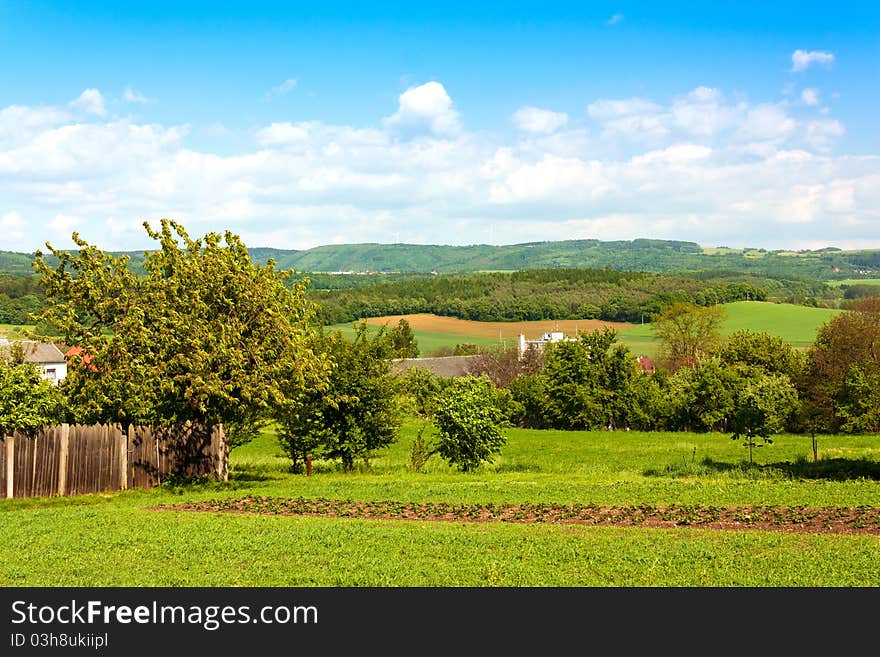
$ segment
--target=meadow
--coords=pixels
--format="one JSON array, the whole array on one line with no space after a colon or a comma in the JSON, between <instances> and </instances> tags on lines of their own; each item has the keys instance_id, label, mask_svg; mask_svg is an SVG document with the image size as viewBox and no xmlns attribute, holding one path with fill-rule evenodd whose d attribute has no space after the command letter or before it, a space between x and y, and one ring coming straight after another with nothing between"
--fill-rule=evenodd
<instances>
[{"instance_id":1,"label":"meadow","mask_svg":"<svg viewBox=\"0 0 880 657\"><path fill-rule=\"evenodd\" d=\"M211 586L670 587L877 587L880 583L880 535L833 534L775 530L590 526L572 524L371 519L156 510L158 506L252 497L369 502L472 504L514 504L677 505L690 508L875 508L880 497L879 436L818 436L818 461L814 464L810 436L782 435L771 445L756 451L756 464L749 467L743 445L722 434L507 430L508 443L496 461L463 475L434 455L420 473L409 468L410 447L421 421L407 419L399 440L347 474L331 462L315 461L311 475L292 474L271 429L230 454L230 482L194 484L167 482L157 489L67 498L0 500L4 547L0 554L0 586Z\"/></svg>"}]
</instances>

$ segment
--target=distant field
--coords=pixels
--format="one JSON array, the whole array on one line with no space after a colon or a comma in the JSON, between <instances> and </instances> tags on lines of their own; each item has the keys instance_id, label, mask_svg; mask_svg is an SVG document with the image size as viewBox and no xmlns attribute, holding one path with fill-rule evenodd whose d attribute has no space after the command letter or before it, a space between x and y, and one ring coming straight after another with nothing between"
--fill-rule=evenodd
<instances>
[{"instance_id":1,"label":"distant field","mask_svg":"<svg viewBox=\"0 0 880 657\"><path fill-rule=\"evenodd\" d=\"M555 320L520 322L479 322L429 314L387 316L367 319L367 323L377 328L386 323L389 328L394 328L401 318L405 318L412 329L420 350L420 355L427 356L441 348L451 348L460 343L471 343L481 347L491 346L500 344L515 345L520 332L530 339L539 338L543 332L561 331L572 336L579 332L590 332L603 326L611 326L619 331L630 328L631 324L593 320ZM339 329L348 335L354 335L351 323L327 327L332 330Z\"/></svg>"},{"instance_id":2,"label":"distant field","mask_svg":"<svg viewBox=\"0 0 880 657\"><path fill-rule=\"evenodd\" d=\"M813 342L819 327L841 311L784 304L748 301L723 304L727 316L721 332L726 335L740 330L763 331L779 337L796 347L803 348L810 346ZM650 323L622 331L619 337L621 342L635 352L655 357L657 348Z\"/></svg>"},{"instance_id":3,"label":"distant field","mask_svg":"<svg viewBox=\"0 0 880 657\"><path fill-rule=\"evenodd\" d=\"M0 338L13 339L11 340L22 339L25 337L23 333L24 330L33 330L34 326L32 325L22 325L0 324Z\"/></svg>"},{"instance_id":4,"label":"distant field","mask_svg":"<svg viewBox=\"0 0 880 657\"><path fill-rule=\"evenodd\" d=\"M544 332L559 330L569 335L591 331L606 325L618 329L618 340L634 353L656 357L657 345L650 323L639 325L591 320L577 320L505 323L501 322L478 322L425 314L413 315L398 315L367 319L368 323L377 327L387 323L390 329L396 326L400 318L406 318L413 330L423 356L440 347L453 347L458 343L467 342L486 347L500 342L514 345L519 333L524 333L529 339L538 337ZM764 331L779 337L796 347L803 348L812 344L819 327L841 311L837 310L763 302L743 301L723 305L728 316L722 329L725 335L741 330ZM352 330L349 324L333 327L347 332Z\"/></svg>"},{"instance_id":5,"label":"distant field","mask_svg":"<svg viewBox=\"0 0 880 657\"><path fill-rule=\"evenodd\" d=\"M834 287L857 285L880 285L880 279L843 279L845 280L832 281L828 281L827 285Z\"/></svg>"},{"instance_id":6,"label":"distant field","mask_svg":"<svg viewBox=\"0 0 880 657\"><path fill-rule=\"evenodd\" d=\"M405 318L412 329L416 330L465 336L516 340L520 334L524 334L528 339L539 338L543 332L560 331L572 335L578 332L589 332L607 325L620 331L634 325L626 323L595 320L555 320L512 322L480 322L427 314L414 314L412 315L398 315L367 319L368 324L381 325L386 323L391 327L395 327L401 318Z\"/></svg>"}]
</instances>

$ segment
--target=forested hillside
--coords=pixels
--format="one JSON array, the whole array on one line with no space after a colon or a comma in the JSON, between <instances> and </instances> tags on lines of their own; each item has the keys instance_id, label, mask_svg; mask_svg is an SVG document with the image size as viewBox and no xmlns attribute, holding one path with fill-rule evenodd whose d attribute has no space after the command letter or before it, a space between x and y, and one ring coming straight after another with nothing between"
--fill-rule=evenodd
<instances>
[{"instance_id":1,"label":"forested hillside","mask_svg":"<svg viewBox=\"0 0 880 657\"><path fill-rule=\"evenodd\" d=\"M307 272L348 272L455 273L566 268L591 269L608 267L619 270L661 272L724 271L776 277L832 280L859 277L880 277L880 251L843 251L833 248L798 252L751 249L704 248L694 242L637 239L628 241L575 240L504 245L472 245L468 246L393 244L352 244L320 246L305 250L290 250L251 246L248 251L254 261L261 265L272 257L279 268ZM32 255L0 251L0 272L28 273ZM142 251L112 253L129 255L132 269L139 270L143 257Z\"/></svg>"}]
</instances>

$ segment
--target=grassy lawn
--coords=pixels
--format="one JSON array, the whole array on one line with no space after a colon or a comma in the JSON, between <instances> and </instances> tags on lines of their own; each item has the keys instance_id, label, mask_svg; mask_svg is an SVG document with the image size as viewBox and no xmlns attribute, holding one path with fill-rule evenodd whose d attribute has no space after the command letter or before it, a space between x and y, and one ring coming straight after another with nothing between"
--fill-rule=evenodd
<instances>
[{"instance_id":1,"label":"grassy lawn","mask_svg":"<svg viewBox=\"0 0 880 657\"><path fill-rule=\"evenodd\" d=\"M820 463L813 465L809 437L785 435L756 453L756 467L747 467L744 447L720 434L508 430L509 442L496 462L467 475L456 472L435 455L421 474L408 469L409 450L419 422L407 421L400 439L353 473L340 472L333 463L316 461L311 476L293 475L270 430L230 455L230 482L80 497L0 501L5 548L0 552L0 586L586 586L880 586L880 536L798 534L777 531L590 527L573 525L483 523L268 516L150 510L153 505L251 495L373 501L472 503L562 503L743 506L752 505L827 507L876 506L880 495L880 436L819 436Z\"/></svg>"}]
</instances>

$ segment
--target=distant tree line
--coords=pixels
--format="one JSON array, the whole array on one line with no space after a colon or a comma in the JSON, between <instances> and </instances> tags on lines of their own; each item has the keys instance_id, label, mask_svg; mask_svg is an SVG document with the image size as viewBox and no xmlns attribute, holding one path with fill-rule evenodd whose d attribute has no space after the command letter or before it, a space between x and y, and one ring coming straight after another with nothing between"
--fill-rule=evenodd
<instances>
[{"instance_id":1,"label":"distant tree line","mask_svg":"<svg viewBox=\"0 0 880 657\"><path fill-rule=\"evenodd\" d=\"M327 326L366 318L398 314L427 313L478 321L526 321L556 319L599 319L608 321L637 322L647 321L663 307L676 302L687 302L705 306L743 300L766 300L772 298L786 302L804 302L831 293L824 283L782 279L771 279L729 274L672 275L606 269L549 269L463 275L444 275L352 289L331 291L309 290L309 297L319 305L318 317Z\"/></svg>"},{"instance_id":2,"label":"distant tree line","mask_svg":"<svg viewBox=\"0 0 880 657\"><path fill-rule=\"evenodd\" d=\"M0 324L14 324L21 325L31 323L31 315L42 311L46 306L45 298L39 277L35 275L26 276L6 274L0 276Z\"/></svg>"}]
</instances>

